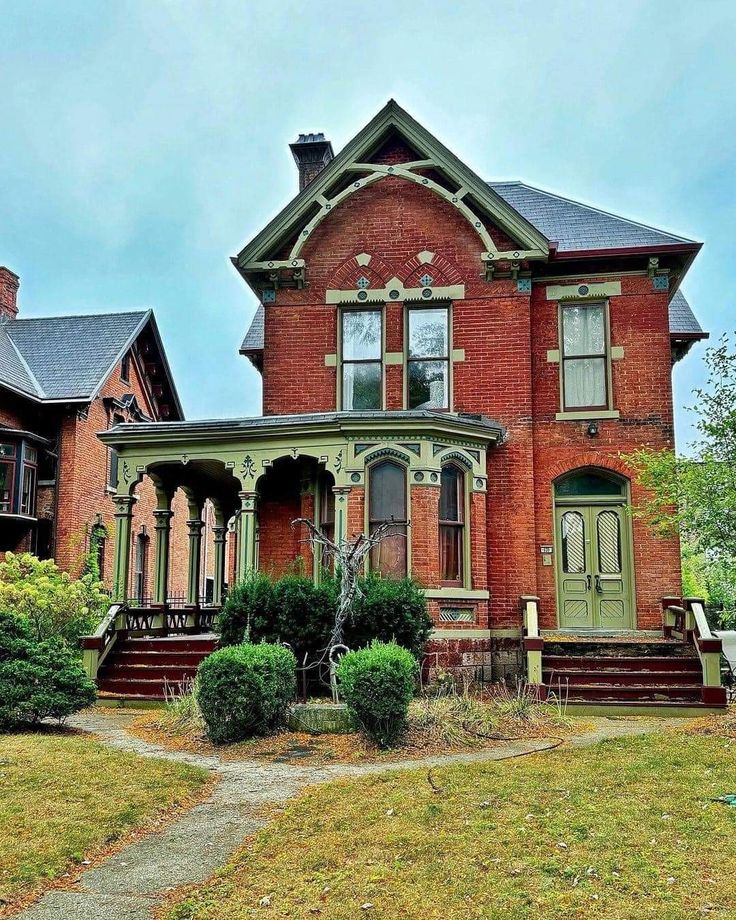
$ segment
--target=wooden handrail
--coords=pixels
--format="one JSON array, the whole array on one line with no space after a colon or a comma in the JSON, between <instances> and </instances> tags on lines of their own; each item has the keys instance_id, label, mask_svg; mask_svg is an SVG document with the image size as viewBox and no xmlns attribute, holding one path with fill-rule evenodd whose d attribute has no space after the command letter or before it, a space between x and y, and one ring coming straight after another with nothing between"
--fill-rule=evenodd
<instances>
[{"instance_id":1,"label":"wooden handrail","mask_svg":"<svg viewBox=\"0 0 736 920\"><path fill-rule=\"evenodd\" d=\"M121 604L112 604L92 635L81 636L79 642L83 652L83 666L91 678L95 679L100 666L115 643L119 629L121 628L125 605ZM117 619L121 619L120 624Z\"/></svg>"},{"instance_id":2,"label":"wooden handrail","mask_svg":"<svg viewBox=\"0 0 736 920\"><path fill-rule=\"evenodd\" d=\"M726 689L722 686L720 666L722 649L721 639L712 633L705 614L704 603L701 598L683 598L682 605L671 603L672 598L666 598L664 604L664 632L666 637L674 637L694 645L701 663L703 681L702 702L708 705L723 705L726 701Z\"/></svg>"},{"instance_id":3,"label":"wooden handrail","mask_svg":"<svg viewBox=\"0 0 736 920\"><path fill-rule=\"evenodd\" d=\"M539 613L538 608L539 598L535 596L521 596L520 601L522 609L523 627L524 634L523 643L526 660L526 667L527 679L530 685L538 688L539 698L544 698L547 689L543 687L542 672L542 654L544 642L539 630Z\"/></svg>"}]
</instances>

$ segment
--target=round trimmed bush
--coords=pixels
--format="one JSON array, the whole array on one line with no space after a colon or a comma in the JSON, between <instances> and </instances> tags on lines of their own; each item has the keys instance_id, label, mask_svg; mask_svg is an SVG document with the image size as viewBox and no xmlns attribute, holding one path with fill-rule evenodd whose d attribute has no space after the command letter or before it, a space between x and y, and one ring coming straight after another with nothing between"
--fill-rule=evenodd
<instances>
[{"instance_id":1,"label":"round trimmed bush","mask_svg":"<svg viewBox=\"0 0 736 920\"><path fill-rule=\"evenodd\" d=\"M337 671L338 684L341 695L370 738L382 748L394 746L405 736L408 725L407 717L409 704L414 693L418 671L417 661L411 653L394 642L386 643L375 641L367 648L346 654L340 661Z\"/></svg>"},{"instance_id":2,"label":"round trimmed bush","mask_svg":"<svg viewBox=\"0 0 736 920\"><path fill-rule=\"evenodd\" d=\"M263 643L258 645L245 643L220 649L205 659L198 668L197 701L207 728L210 739L216 743L230 743L266 733L284 723L287 711L296 694L296 661L293 654L282 646Z\"/></svg>"}]
</instances>

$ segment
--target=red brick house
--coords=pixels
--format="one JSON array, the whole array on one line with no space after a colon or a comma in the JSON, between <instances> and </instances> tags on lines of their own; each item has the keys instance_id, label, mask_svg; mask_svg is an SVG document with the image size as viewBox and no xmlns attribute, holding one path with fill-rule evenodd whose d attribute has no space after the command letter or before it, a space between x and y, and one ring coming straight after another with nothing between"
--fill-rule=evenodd
<instances>
[{"instance_id":1,"label":"red brick house","mask_svg":"<svg viewBox=\"0 0 736 920\"><path fill-rule=\"evenodd\" d=\"M441 663L491 664L498 675L528 665L533 683L552 681L553 657L537 670L545 633L642 639L641 653L663 632L663 600L681 594L679 541L659 539L627 512L639 491L620 455L641 446L673 447L672 368L704 334L679 288L701 244L523 184L486 182L392 101L336 155L323 135L303 135L290 147L299 169L300 193L231 261L260 303L240 351L263 373L263 417L217 422L154 422L113 428L100 436L127 463L117 491L120 546L130 546L128 512L140 483L153 476L164 514L175 486L214 501L221 525L231 520L235 577L255 568L278 572L300 556L318 579L319 567L290 521L299 516L313 517L338 538L394 521L395 535L375 552L370 565L388 575L411 574L424 585L436 626L434 645ZM123 600L131 562L118 556L117 595ZM214 574L216 599L225 576L225 550L219 549ZM560 650L547 642L557 657L583 658L577 645ZM198 567L198 536L191 530L190 559ZM165 566L162 561L157 601L165 605ZM673 700L702 699L692 686ZM654 692L627 698L654 699Z\"/></svg>"},{"instance_id":2,"label":"red brick house","mask_svg":"<svg viewBox=\"0 0 736 920\"><path fill-rule=\"evenodd\" d=\"M0 266L0 552L29 550L44 558L54 558L63 569L78 574L85 554L93 548L98 553L102 577L111 586L114 560L114 496L118 470L116 451L105 447L96 436L100 430L124 422L183 420L183 414L152 311L27 319L18 315L19 276ZM153 512L156 502L152 483L142 486L134 512L131 543L134 559L129 594L144 599L150 594L153 561L149 546L155 527ZM186 529L181 523L173 539L171 593L185 594L187 573ZM175 498L179 508L187 508L183 493Z\"/></svg>"}]
</instances>

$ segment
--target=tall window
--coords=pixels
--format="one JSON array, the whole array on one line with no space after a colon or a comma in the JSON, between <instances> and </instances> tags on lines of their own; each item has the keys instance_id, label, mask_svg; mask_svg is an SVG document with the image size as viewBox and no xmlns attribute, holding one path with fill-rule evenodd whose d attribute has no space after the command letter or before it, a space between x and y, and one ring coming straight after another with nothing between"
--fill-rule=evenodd
<instances>
[{"instance_id":1,"label":"tall window","mask_svg":"<svg viewBox=\"0 0 736 920\"><path fill-rule=\"evenodd\" d=\"M129 351L123 357L121 361L121 365L120 376L122 381L126 383L130 381L130 366L131 356Z\"/></svg>"},{"instance_id":2,"label":"tall window","mask_svg":"<svg viewBox=\"0 0 736 920\"><path fill-rule=\"evenodd\" d=\"M13 498L15 474L15 460L17 448L15 444L5 443L0 443L0 512L13 512Z\"/></svg>"},{"instance_id":3,"label":"tall window","mask_svg":"<svg viewBox=\"0 0 736 920\"><path fill-rule=\"evenodd\" d=\"M408 314L408 409L449 409L449 307L433 307L409 309Z\"/></svg>"},{"instance_id":4,"label":"tall window","mask_svg":"<svg viewBox=\"0 0 736 920\"><path fill-rule=\"evenodd\" d=\"M453 463L442 467L439 514L440 564L440 579L444 583L462 586L464 573L465 479L464 473Z\"/></svg>"},{"instance_id":5,"label":"tall window","mask_svg":"<svg viewBox=\"0 0 736 920\"><path fill-rule=\"evenodd\" d=\"M393 522L390 532L372 551L370 561L371 569L388 577L401 578L407 574L407 495L405 467L387 459L369 468L369 531L372 535L383 523Z\"/></svg>"},{"instance_id":6,"label":"tall window","mask_svg":"<svg viewBox=\"0 0 736 920\"><path fill-rule=\"evenodd\" d=\"M20 513L29 516L34 516L36 511L36 492L38 453L36 448L26 444L24 448L23 467Z\"/></svg>"},{"instance_id":7,"label":"tall window","mask_svg":"<svg viewBox=\"0 0 736 920\"><path fill-rule=\"evenodd\" d=\"M143 605L145 600L146 578L148 550L148 536L142 532L136 536L134 571L134 598L139 604Z\"/></svg>"},{"instance_id":8,"label":"tall window","mask_svg":"<svg viewBox=\"0 0 736 920\"><path fill-rule=\"evenodd\" d=\"M604 303L586 303L563 305L561 312L561 353L563 384L563 408L571 410L599 408L608 408L609 401L608 386L608 359L606 317L606 308Z\"/></svg>"},{"instance_id":9,"label":"tall window","mask_svg":"<svg viewBox=\"0 0 736 920\"><path fill-rule=\"evenodd\" d=\"M344 310L341 315L342 371L342 409L347 410L370 410L382 408L382 314L380 310Z\"/></svg>"}]
</instances>

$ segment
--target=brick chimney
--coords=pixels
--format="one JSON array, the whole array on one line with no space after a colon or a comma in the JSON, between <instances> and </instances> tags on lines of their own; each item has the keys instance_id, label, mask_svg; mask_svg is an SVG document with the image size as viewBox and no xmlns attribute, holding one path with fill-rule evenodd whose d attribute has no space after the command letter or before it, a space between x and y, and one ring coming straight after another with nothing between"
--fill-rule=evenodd
<instances>
[{"instance_id":1,"label":"brick chimney","mask_svg":"<svg viewBox=\"0 0 736 920\"><path fill-rule=\"evenodd\" d=\"M0 266L0 320L15 319L18 313L17 300L17 292L19 287L20 281L18 276L6 267Z\"/></svg>"},{"instance_id":2,"label":"brick chimney","mask_svg":"<svg viewBox=\"0 0 736 920\"><path fill-rule=\"evenodd\" d=\"M300 134L296 142L289 145L299 171L299 188L301 192L322 170L334 157L331 142L326 140L323 133L315 134Z\"/></svg>"}]
</instances>

